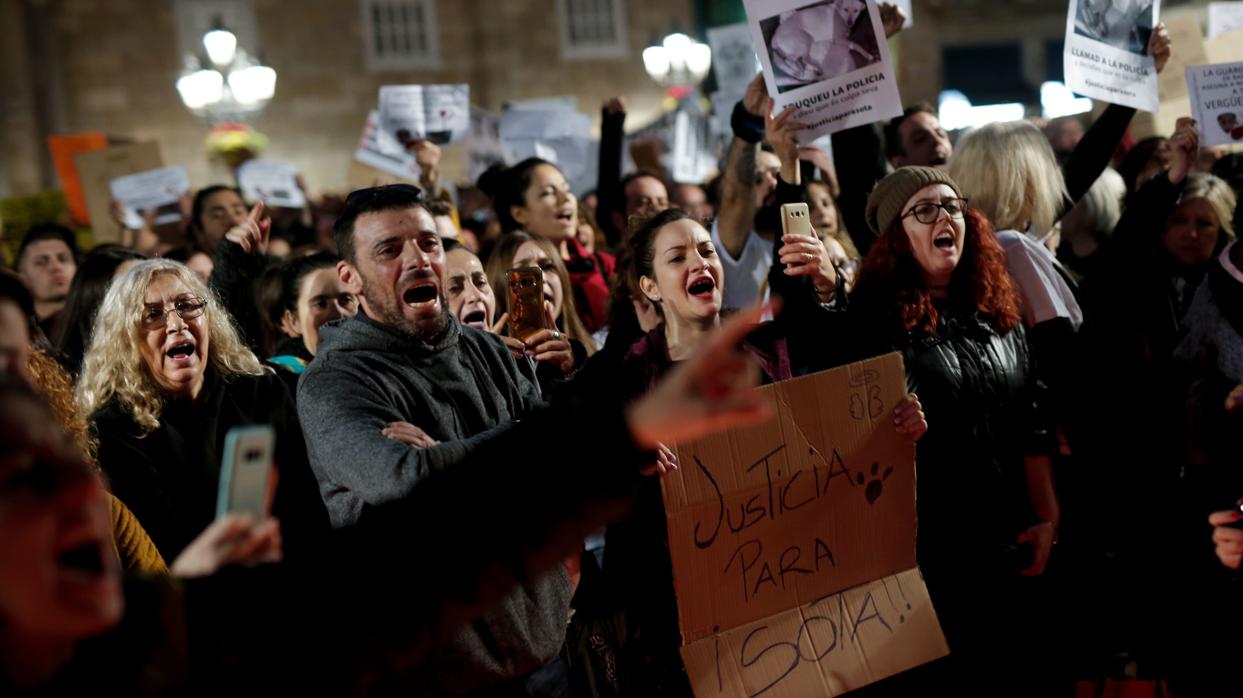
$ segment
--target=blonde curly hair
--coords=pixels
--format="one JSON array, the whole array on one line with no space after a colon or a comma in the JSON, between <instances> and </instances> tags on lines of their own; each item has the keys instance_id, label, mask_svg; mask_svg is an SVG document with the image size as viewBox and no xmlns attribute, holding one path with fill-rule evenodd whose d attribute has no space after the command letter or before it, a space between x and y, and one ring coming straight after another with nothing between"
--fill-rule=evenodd
<instances>
[{"instance_id":1,"label":"blonde curly hair","mask_svg":"<svg viewBox=\"0 0 1243 698\"><path fill-rule=\"evenodd\" d=\"M222 378L240 375L259 375L269 372L242 341L232 319L218 297L186 265L166 259L151 259L137 263L112 282L96 316L77 391L78 401L86 415L93 414L115 400L126 409L145 434L157 429L164 405L164 393L148 372L140 353L144 331L141 325L141 310L144 306L147 290L156 277L166 274L174 275L193 294L207 300L208 364Z\"/></svg>"}]
</instances>

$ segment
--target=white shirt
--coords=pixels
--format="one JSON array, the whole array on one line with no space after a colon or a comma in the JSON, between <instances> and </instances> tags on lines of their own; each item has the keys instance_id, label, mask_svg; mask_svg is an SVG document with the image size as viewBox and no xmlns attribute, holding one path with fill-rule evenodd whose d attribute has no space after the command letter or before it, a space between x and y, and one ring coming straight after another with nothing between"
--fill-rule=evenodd
<instances>
[{"instance_id":1,"label":"white shirt","mask_svg":"<svg viewBox=\"0 0 1243 698\"><path fill-rule=\"evenodd\" d=\"M1030 236L1014 229L996 232L997 239L1006 254L1008 268L1019 290L1025 327L1030 328L1039 323L1056 318L1068 318L1076 330L1083 322L1082 312L1069 286L1054 265L1054 257L1048 249Z\"/></svg>"},{"instance_id":2,"label":"white shirt","mask_svg":"<svg viewBox=\"0 0 1243 698\"><path fill-rule=\"evenodd\" d=\"M711 239L722 264L724 274L723 305L727 308L748 308L760 301L760 291L772 265L772 242L765 240L753 231L749 232L743 251L737 259L733 258L726 249L720 238L717 221L713 220L711 228Z\"/></svg>"}]
</instances>

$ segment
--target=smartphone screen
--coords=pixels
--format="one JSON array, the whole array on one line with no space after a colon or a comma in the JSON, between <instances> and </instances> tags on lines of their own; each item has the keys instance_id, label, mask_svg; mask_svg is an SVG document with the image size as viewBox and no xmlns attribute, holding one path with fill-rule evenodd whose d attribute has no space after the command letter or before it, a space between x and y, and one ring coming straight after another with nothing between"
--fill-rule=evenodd
<instances>
[{"instance_id":1,"label":"smartphone screen","mask_svg":"<svg viewBox=\"0 0 1243 698\"><path fill-rule=\"evenodd\" d=\"M235 512L261 517L267 516L267 490L274 452L274 429L268 425L251 425L231 428L226 435L217 502L217 518Z\"/></svg>"},{"instance_id":2,"label":"smartphone screen","mask_svg":"<svg viewBox=\"0 0 1243 698\"><path fill-rule=\"evenodd\" d=\"M511 269L507 271L509 324L510 335L525 342L528 337L546 328L546 322L544 302L544 282L543 271L538 267L531 266Z\"/></svg>"}]
</instances>

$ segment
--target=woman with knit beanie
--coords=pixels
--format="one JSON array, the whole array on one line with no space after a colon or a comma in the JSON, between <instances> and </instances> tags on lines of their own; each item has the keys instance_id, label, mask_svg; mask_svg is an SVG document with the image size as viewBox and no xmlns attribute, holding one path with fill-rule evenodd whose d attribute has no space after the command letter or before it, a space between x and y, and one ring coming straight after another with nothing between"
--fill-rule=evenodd
<instances>
[{"instance_id":1,"label":"woman with knit beanie","mask_svg":"<svg viewBox=\"0 0 1243 698\"><path fill-rule=\"evenodd\" d=\"M941 688L958 695L1044 695L1039 678L1048 676L1047 667L1038 672L1040 579L1056 542L1059 514L1050 465L1051 440L1038 410L1035 378L1016 291L988 219L968 206L957 184L940 168L902 167L881 180L870 195L866 211L867 223L878 236L863 264L851 302L852 313L864 323L866 336L881 340L876 348L902 351L910 390L918 392L930 426L917 451L918 560L951 650L949 657L897 678L903 688Z\"/></svg>"}]
</instances>

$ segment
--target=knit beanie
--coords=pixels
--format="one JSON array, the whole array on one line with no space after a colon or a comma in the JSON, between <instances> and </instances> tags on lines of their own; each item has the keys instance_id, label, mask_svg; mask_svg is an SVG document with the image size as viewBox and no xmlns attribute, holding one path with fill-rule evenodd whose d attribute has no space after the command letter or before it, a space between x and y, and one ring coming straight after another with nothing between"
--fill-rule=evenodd
<instances>
[{"instance_id":1,"label":"knit beanie","mask_svg":"<svg viewBox=\"0 0 1243 698\"><path fill-rule=\"evenodd\" d=\"M911 197L926 186L933 184L944 184L952 188L957 196L962 196L958 186L943 169L923 166L904 166L889 174L877 183L868 199L866 209L866 220L872 231L879 236L889 229L893 222L902 212L902 208Z\"/></svg>"}]
</instances>

